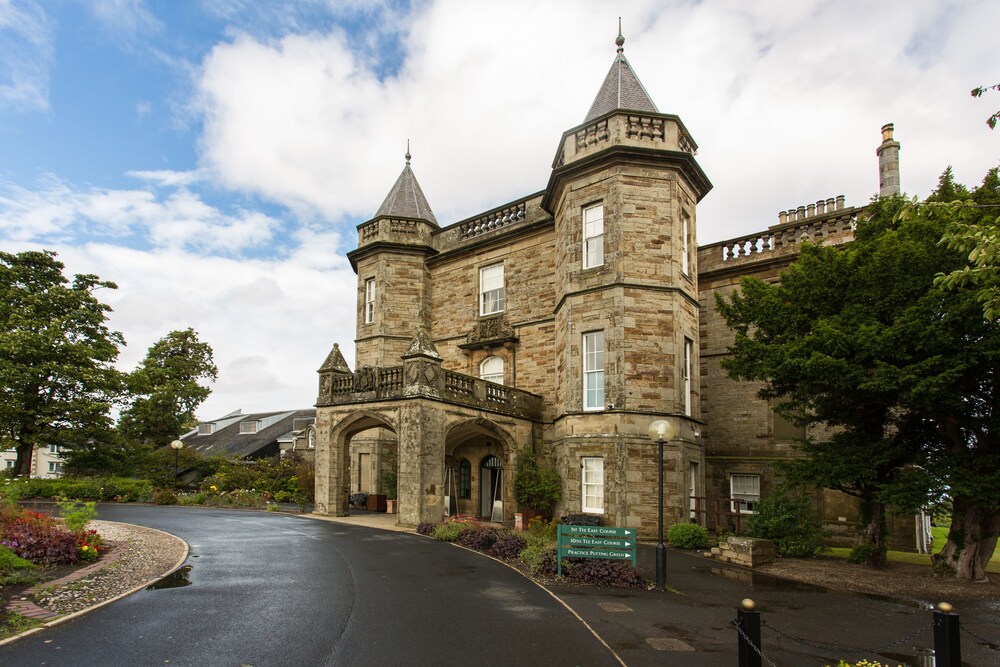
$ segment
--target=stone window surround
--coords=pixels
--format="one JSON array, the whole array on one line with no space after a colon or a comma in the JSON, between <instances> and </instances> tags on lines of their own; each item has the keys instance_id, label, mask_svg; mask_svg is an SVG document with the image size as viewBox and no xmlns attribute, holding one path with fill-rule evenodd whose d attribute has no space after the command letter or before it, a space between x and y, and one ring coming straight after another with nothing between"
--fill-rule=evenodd
<instances>
[{"instance_id":1,"label":"stone window surround","mask_svg":"<svg viewBox=\"0 0 1000 667\"><path fill-rule=\"evenodd\" d=\"M588 269L604 265L604 209L602 201L582 207L582 245L582 269ZM588 215L596 211L599 215ZM590 231L588 235L588 227L590 227Z\"/></svg>"},{"instance_id":2,"label":"stone window surround","mask_svg":"<svg viewBox=\"0 0 1000 667\"><path fill-rule=\"evenodd\" d=\"M480 379L498 384L504 384L504 362L503 358L495 355L491 355L484 359L479 366L479 375Z\"/></svg>"},{"instance_id":3,"label":"stone window surround","mask_svg":"<svg viewBox=\"0 0 1000 667\"><path fill-rule=\"evenodd\" d=\"M586 513L604 514L604 458L599 456L586 456L581 458L581 512ZM589 504L588 497L596 499Z\"/></svg>"},{"instance_id":4,"label":"stone window surround","mask_svg":"<svg viewBox=\"0 0 1000 667\"><path fill-rule=\"evenodd\" d=\"M505 308L505 278L504 261L483 266L479 270L479 316L485 316L503 312ZM487 295L490 295L490 301L487 300Z\"/></svg>"},{"instance_id":5,"label":"stone window surround","mask_svg":"<svg viewBox=\"0 0 1000 667\"><path fill-rule=\"evenodd\" d=\"M693 354L693 342L690 338L684 337L683 348L682 367L681 371L683 383L683 401L684 413L687 417L692 415L692 376Z\"/></svg>"},{"instance_id":6,"label":"stone window surround","mask_svg":"<svg viewBox=\"0 0 1000 667\"><path fill-rule=\"evenodd\" d=\"M692 272L691 239L691 228L690 217L686 211L681 211L681 242L682 246L681 259L682 264L681 268L684 275L690 277Z\"/></svg>"},{"instance_id":7,"label":"stone window surround","mask_svg":"<svg viewBox=\"0 0 1000 667\"><path fill-rule=\"evenodd\" d=\"M588 411L597 411L604 410L604 383L605 369L604 365L605 349L605 339L603 330L582 332L582 350L583 394L582 398L583 410ZM590 400L591 393L600 400ZM596 391L598 381L600 385L600 393ZM595 343L599 343L599 349ZM597 359L599 354L599 364Z\"/></svg>"},{"instance_id":8,"label":"stone window surround","mask_svg":"<svg viewBox=\"0 0 1000 667\"><path fill-rule=\"evenodd\" d=\"M734 505L733 510L743 514L752 514L756 511L750 503L760 502L760 489L761 475L757 473L731 473L729 481L730 489L730 497L734 499Z\"/></svg>"},{"instance_id":9,"label":"stone window surround","mask_svg":"<svg viewBox=\"0 0 1000 667\"><path fill-rule=\"evenodd\" d=\"M376 285L375 278L371 277L364 280L365 302L364 323L369 324L374 322L375 303L376 293Z\"/></svg>"}]
</instances>

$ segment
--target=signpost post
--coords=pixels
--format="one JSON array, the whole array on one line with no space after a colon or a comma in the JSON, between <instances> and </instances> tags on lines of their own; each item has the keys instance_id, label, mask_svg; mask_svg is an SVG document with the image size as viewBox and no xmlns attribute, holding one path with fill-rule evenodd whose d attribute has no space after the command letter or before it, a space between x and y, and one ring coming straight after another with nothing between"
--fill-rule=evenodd
<instances>
[{"instance_id":1,"label":"signpost post","mask_svg":"<svg viewBox=\"0 0 1000 667\"><path fill-rule=\"evenodd\" d=\"M558 525L558 548L557 567L558 575L562 577L562 559L567 557L630 560L635 568L637 546L635 529L593 526Z\"/></svg>"}]
</instances>

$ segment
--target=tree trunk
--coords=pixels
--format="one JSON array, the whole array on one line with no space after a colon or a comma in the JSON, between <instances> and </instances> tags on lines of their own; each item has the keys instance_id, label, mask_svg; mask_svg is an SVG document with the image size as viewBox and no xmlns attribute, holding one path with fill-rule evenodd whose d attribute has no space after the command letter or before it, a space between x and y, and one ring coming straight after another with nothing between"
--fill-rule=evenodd
<instances>
[{"instance_id":1,"label":"tree trunk","mask_svg":"<svg viewBox=\"0 0 1000 667\"><path fill-rule=\"evenodd\" d=\"M17 456L14 468L15 477L30 477L31 473L32 457L34 448L32 444L21 444L16 447Z\"/></svg>"},{"instance_id":2,"label":"tree trunk","mask_svg":"<svg viewBox=\"0 0 1000 667\"><path fill-rule=\"evenodd\" d=\"M952 522L947 541L940 553L933 556L933 561L936 566L943 566L954 572L956 577L970 581L985 582L989 581L985 569L996 547L1000 528L1000 509L986 510L964 498L955 498L953 503Z\"/></svg>"},{"instance_id":3,"label":"tree trunk","mask_svg":"<svg viewBox=\"0 0 1000 667\"><path fill-rule=\"evenodd\" d=\"M858 547L874 547L865 559L866 564L872 567L883 567L886 563L885 522L885 509L883 504L877 501L863 498L860 517L862 521L868 520L859 533L858 538Z\"/></svg>"}]
</instances>

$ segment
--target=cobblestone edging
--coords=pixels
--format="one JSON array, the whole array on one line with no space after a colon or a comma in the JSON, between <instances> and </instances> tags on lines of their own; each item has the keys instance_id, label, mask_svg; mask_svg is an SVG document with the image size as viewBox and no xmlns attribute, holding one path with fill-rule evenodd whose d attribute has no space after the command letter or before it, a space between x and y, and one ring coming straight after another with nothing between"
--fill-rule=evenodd
<instances>
[{"instance_id":1,"label":"cobblestone edging","mask_svg":"<svg viewBox=\"0 0 1000 667\"><path fill-rule=\"evenodd\" d=\"M17 599L8 603L7 610L50 624L61 621L134 592L176 570L187 559L188 547L184 541L172 535L155 529L109 521L92 521L88 527L96 530L105 541L116 544L98 561L57 580L43 582L29 589Z\"/></svg>"}]
</instances>

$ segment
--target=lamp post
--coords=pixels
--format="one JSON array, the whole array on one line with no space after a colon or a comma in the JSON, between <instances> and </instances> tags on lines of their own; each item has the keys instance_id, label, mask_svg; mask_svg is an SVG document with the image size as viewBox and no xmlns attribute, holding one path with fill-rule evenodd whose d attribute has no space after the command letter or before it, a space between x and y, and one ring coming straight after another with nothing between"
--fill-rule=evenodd
<instances>
[{"instance_id":1,"label":"lamp post","mask_svg":"<svg viewBox=\"0 0 1000 667\"><path fill-rule=\"evenodd\" d=\"M666 584L666 552L663 537L664 509L663 496L663 460L664 444L674 438L680 429L675 419L662 419L651 422L648 431L649 438L658 445L658 542L656 548L656 587L663 590Z\"/></svg>"},{"instance_id":2,"label":"lamp post","mask_svg":"<svg viewBox=\"0 0 1000 667\"><path fill-rule=\"evenodd\" d=\"M178 468L178 463L179 451L183 448L184 444L181 440L175 439L170 443L170 447L174 450L175 455L174 478L173 477L174 485L175 490L177 486Z\"/></svg>"}]
</instances>

